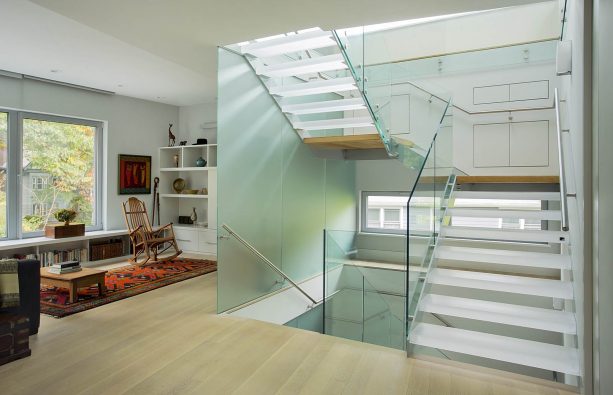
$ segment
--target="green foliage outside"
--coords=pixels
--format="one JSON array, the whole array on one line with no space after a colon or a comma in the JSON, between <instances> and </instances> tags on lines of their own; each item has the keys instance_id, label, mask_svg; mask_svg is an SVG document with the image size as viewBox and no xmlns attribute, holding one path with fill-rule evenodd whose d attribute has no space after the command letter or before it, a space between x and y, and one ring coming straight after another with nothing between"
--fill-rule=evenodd
<instances>
[{"instance_id":1,"label":"green foliage outside","mask_svg":"<svg viewBox=\"0 0 613 395\"><path fill-rule=\"evenodd\" d=\"M22 232L42 230L47 222L54 220L53 215L58 209L71 208L77 211L78 215L75 221L91 225L93 221L94 175L94 139L95 129L88 126L24 119L23 124L23 174L22 185ZM7 222L6 215L6 168L1 168L0 173L0 237L6 237ZM7 114L0 112L0 150L1 166L5 166L7 143ZM31 173L42 174L46 181L36 189L26 178ZM45 208L38 213L32 212L35 205Z\"/></svg>"},{"instance_id":2,"label":"green foliage outside","mask_svg":"<svg viewBox=\"0 0 613 395\"><path fill-rule=\"evenodd\" d=\"M32 215L29 219L23 218L22 227L24 232L42 229L47 222L53 219L54 212L63 208L73 208L79 213L75 220L89 225L93 224L94 164L94 139L95 129L89 126L25 119L23 127L23 148L24 162L30 167L48 175L46 187L41 189L32 189L31 185L24 186L30 193L30 202L24 202L24 206L28 204L32 205L37 203L45 206L47 210L44 215ZM40 217L40 220L35 220L31 217Z\"/></svg>"}]
</instances>

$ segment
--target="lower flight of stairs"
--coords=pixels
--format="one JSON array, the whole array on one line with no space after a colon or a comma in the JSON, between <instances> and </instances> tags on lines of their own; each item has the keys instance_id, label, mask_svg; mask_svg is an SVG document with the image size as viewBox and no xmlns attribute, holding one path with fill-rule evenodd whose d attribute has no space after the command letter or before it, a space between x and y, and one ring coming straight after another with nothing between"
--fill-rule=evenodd
<instances>
[{"instance_id":1,"label":"lower flight of stairs","mask_svg":"<svg viewBox=\"0 0 613 395\"><path fill-rule=\"evenodd\" d=\"M535 200L556 205L560 195L554 192L456 191L452 195L434 252L432 265L426 276L423 291L409 332L409 343L412 350L436 350L448 357L457 355L466 357L466 361L493 361L504 366L519 366L523 369L554 372L549 377L558 377L558 373L580 376L579 351L567 340L576 336L575 313L562 310L574 300L572 283L561 273L570 273L571 257L564 252L569 240L568 233L559 230L560 210L515 208L522 204L497 207L495 200L515 201ZM482 219L531 220L530 229L512 229L488 227L472 227ZM541 221L544 229L536 229L534 220ZM454 217L463 219L454 224Z\"/></svg>"}]
</instances>

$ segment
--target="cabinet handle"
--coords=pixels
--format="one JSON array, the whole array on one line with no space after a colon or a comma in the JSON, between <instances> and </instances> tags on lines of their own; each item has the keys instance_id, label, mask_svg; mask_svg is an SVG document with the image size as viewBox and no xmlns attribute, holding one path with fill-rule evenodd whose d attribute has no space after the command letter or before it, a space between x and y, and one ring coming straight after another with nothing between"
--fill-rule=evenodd
<instances>
[{"instance_id":1,"label":"cabinet handle","mask_svg":"<svg viewBox=\"0 0 613 395\"><path fill-rule=\"evenodd\" d=\"M178 238L175 240L177 241L190 242L191 240L180 239Z\"/></svg>"},{"instance_id":2,"label":"cabinet handle","mask_svg":"<svg viewBox=\"0 0 613 395\"><path fill-rule=\"evenodd\" d=\"M207 241L206 243L209 244L211 244L214 245L218 243L210 242Z\"/></svg>"}]
</instances>

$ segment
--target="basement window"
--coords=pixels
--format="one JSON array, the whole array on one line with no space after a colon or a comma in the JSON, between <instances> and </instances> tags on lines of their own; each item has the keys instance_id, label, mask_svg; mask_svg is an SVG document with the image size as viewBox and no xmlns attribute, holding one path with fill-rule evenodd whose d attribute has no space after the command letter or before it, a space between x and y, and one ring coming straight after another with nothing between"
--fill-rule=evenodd
<instances>
[{"instance_id":1,"label":"basement window","mask_svg":"<svg viewBox=\"0 0 613 395\"><path fill-rule=\"evenodd\" d=\"M406 234L407 224L406 219L408 194L397 192L376 192L364 191L362 194L362 200L361 231L371 233Z\"/></svg>"}]
</instances>

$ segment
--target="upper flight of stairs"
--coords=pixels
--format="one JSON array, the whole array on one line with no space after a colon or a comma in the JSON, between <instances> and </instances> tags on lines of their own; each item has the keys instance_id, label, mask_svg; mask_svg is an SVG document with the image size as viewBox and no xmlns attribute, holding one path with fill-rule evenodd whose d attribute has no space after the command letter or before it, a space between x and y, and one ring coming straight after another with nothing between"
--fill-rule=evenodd
<instances>
[{"instance_id":1,"label":"upper flight of stairs","mask_svg":"<svg viewBox=\"0 0 613 395\"><path fill-rule=\"evenodd\" d=\"M304 139L309 137L318 138L333 135L341 140L352 138L353 131L345 134L346 130L357 128L365 135L378 137L377 129L365 101L349 68L348 61L343 55L333 33L316 28L246 43L240 46L240 51L251 64L255 72L261 79L274 99L300 136ZM352 149L372 149L371 141L355 139L350 142ZM384 148L383 144L378 144L376 148ZM338 148L333 145L327 148Z\"/></svg>"},{"instance_id":2,"label":"upper flight of stairs","mask_svg":"<svg viewBox=\"0 0 613 395\"><path fill-rule=\"evenodd\" d=\"M576 336L575 313L563 309L574 301L572 281L568 280L572 262L565 247L569 241L568 232L558 231L562 213L557 209L522 208L523 200L535 200L556 206L560 198L559 192L509 191L457 191L451 195L434 253L432 264L424 280L424 287L411 326L409 341L412 348L420 347L460 356L470 363L493 361L513 371L536 368L536 372L546 371L577 376L581 373L577 349L567 340ZM491 223L498 219L521 229L480 226L474 228L472 224ZM529 270L546 270L548 275L535 275ZM506 201L501 209L497 199ZM547 227L541 230L538 222Z\"/></svg>"}]
</instances>

